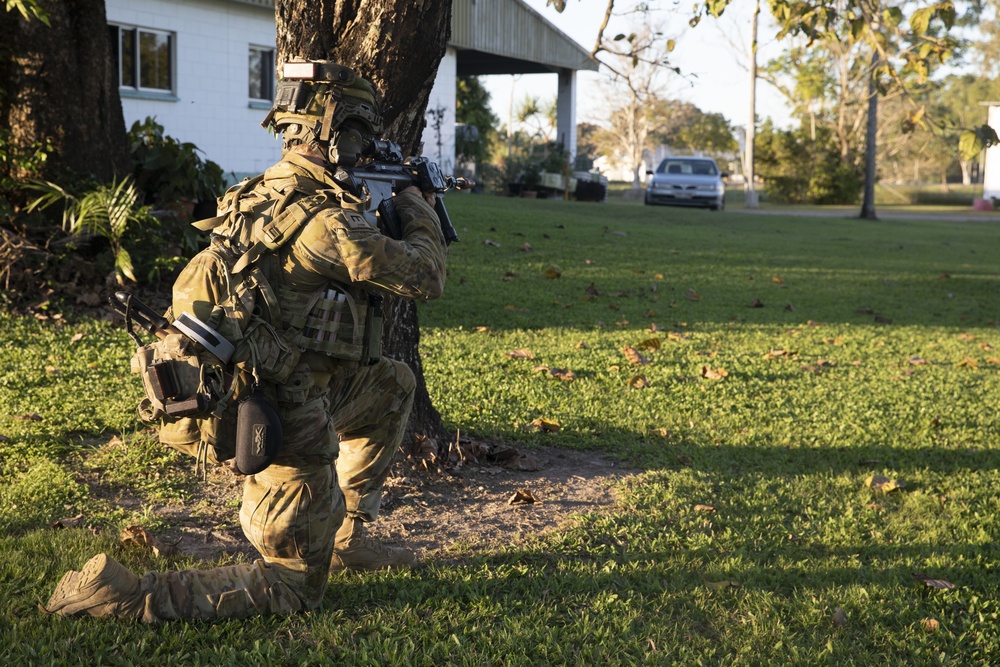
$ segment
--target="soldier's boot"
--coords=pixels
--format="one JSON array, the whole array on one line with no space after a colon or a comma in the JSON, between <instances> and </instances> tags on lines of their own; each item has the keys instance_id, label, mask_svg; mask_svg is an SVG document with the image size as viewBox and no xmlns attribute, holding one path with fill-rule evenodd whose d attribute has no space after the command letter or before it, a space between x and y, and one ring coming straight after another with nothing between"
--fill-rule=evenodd
<instances>
[{"instance_id":1,"label":"soldier's boot","mask_svg":"<svg viewBox=\"0 0 1000 667\"><path fill-rule=\"evenodd\" d=\"M417 561L414 552L402 547L391 547L383 544L378 540L367 535L362 520L354 518L347 517L336 535L333 555L331 561L331 572L338 572L346 570L377 570L412 566Z\"/></svg>"},{"instance_id":2,"label":"soldier's boot","mask_svg":"<svg viewBox=\"0 0 1000 667\"><path fill-rule=\"evenodd\" d=\"M114 616L132 618L140 618L144 612L146 592L139 577L105 554L99 554L88 561L80 571L68 571L61 579L43 610L47 613L63 616L89 615L94 616Z\"/></svg>"}]
</instances>

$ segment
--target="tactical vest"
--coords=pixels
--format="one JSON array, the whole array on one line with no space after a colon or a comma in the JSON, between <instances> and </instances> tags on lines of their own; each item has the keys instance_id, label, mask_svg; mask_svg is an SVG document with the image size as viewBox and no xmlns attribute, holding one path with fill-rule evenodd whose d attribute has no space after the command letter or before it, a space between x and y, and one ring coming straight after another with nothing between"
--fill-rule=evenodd
<instances>
[{"instance_id":1,"label":"tactical vest","mask_svg":"<svg viewBox=\"0 0 1000 667\"><path fill-rule=\"evenodd\" d=\"M315 351L348 363L375 364L381 355L382 299L356 284L329 283L310 293L285 285L278 267L279 251L308 220L333 206L356 220L364 203L345 190L317 188L316 182L293 175L266 186L261 175L230 188L220 200L218 216L194 223L195 228L212 232L212 244L193 258L175 283L175 303L180 292L187 303L212 304L207 323L236 346L232 361L233 386L225 400L216 405L213 413L172 420L161 414L139 414L148 421L162 421L159 440L167 445L198 458L200 462L219 462L233 457L235 402L252 385L262 386L278 403L304 401L292 388L283 386L304 351ZM200 280L192 280L188 293L184 275L210 276L210 289ZM168 319L180 314L168 312Z\"/></svg>"}]
</instances>

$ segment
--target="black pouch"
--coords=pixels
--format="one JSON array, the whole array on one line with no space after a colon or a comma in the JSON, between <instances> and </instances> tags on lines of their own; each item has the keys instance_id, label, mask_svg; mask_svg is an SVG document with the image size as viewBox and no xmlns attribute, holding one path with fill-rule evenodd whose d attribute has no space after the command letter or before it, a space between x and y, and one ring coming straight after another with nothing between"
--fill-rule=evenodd
<instances>
[{"instance_id":1,"label":"black pouch","mask_svg":"<svg viewBox=\"0 0 1000 667\"><path fill-rule=\"evenodd\" d=\"M274 460L280 450L283 436L283 430L279 415L262 390L258 386L247 399L239 403L237 411L235 466L240 473L247 475L257 474L267 468Z\"/></svg>"}]
</instances>

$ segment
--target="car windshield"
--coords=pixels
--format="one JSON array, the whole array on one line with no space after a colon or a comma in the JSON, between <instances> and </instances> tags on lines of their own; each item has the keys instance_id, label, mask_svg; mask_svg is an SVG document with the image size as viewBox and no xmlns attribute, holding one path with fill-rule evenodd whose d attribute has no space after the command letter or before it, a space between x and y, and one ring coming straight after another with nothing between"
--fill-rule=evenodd
<instances>
[{"instance_id":1,"label":"car windshield","mask_svg":"<svg viewBox=\"0 0 1000 667\"><path fill-rule=\"evenodd\" d=\"M716 166L713 161L707 160L673 159L668 158L662 161L657 170L657 173L693 175L717 175L718 171Z\"/></svg>"}]
</instances>

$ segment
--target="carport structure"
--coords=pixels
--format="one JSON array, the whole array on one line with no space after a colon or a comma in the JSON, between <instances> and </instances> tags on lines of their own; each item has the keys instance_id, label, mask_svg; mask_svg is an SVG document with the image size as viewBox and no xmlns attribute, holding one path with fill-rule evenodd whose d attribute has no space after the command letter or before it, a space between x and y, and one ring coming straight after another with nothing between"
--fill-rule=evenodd
<instances>
[{"instance_id":1,"label":"carport structure","mask_svg":"<svg viewBox=\"0 0 1000 667\"><path fill-rule=\"evenodd\" d=\"M441 120L436 129L431 116L423 136L425 153L435 155L444 167L454 164L454 138L456 78L466 76L553 73L557 75L557 141L561 142L572 158L576 153L576 114L577 72L583 70L598 71L598 64L587 51L521 0L454 0L452 10L452 34L428 104L429 115L440 112Z\"/></svg>"}]
</instances>

